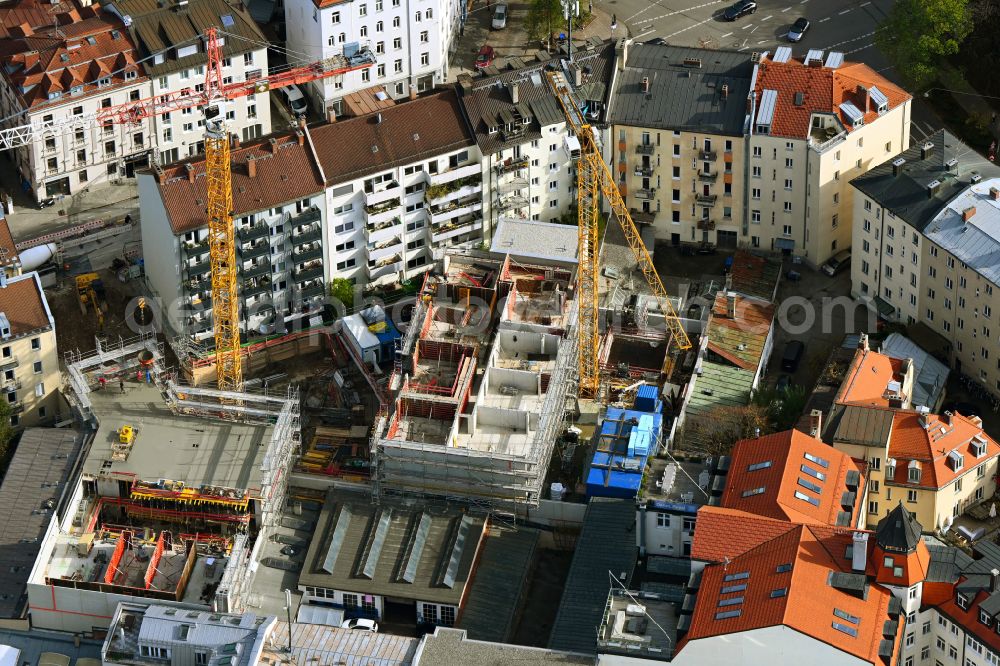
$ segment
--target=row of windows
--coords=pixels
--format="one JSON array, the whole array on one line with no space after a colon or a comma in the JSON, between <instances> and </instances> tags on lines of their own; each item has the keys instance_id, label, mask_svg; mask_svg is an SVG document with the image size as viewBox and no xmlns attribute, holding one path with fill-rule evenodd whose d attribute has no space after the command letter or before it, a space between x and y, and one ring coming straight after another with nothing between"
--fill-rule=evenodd
<instances>
[{"instance_id":1,"label":"row of windows","mask_svg":"<svg viewBox=\"0 0 1000 666\"><path fill-rule=\"evenodd\" d=\"M417 10L414 15L414 22L419 23L425 18L429 20L433 20L433 8L428 8L424 10ZM340 11L335 11L330 13L331 24L337 25L341 24L342 18ZM359 17L364 17L368 15L367 3L358 5L358 13ZM376 0L375 5L375 11L380 13L383 9L383 0ZM380 20L376 22L375 26L376 32L382 32L384 29L384 22ZM393 27L397 28L400 27L400 16L395 16L392 20ZM391 0L392 6L395 8L400 6L402 0ZM313 19L318 22L318 12L314 10ZM362 26L365 30L368 26Z\"/></svg>"}]
</instances>

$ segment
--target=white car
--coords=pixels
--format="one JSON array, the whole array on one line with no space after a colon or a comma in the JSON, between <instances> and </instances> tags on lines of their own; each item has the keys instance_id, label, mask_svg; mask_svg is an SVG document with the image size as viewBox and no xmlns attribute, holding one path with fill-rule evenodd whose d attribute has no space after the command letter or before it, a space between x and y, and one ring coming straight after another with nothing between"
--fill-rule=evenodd
<instances>
[{"instance_id":1,"label":"white car","mask_svg":"<svg viewBox=\"0 0 1000 666\"><path fill-rule=\"evenodd\" d=\"M355 630L368 631L366 632L377 633L378 629L378 625L374 620L363 618L354 618L343 621L341 628Z\"/></svg>"},{"instance_id":2,"label":"white car","mask_svg":"<svg viewBox=\"0 0 1000 666\"><path fill-rule=\"evenodd\" d=\"M308 105L303 94L296 85L290 85L281 89L293 113L297 116L306 114L308 110Z\"/></svg>"},{"instance_id":3,"label":"white car","mask_svg":"<svg viewBox=\"0 0 1000 666\"><path fill-rule=\"evenodd\" d=\"M500 30L506 28L507 14L507 5L503 4L498 4L496 7L495 12L492 19L491 28L495 30Z\"/></svg>"}]
</instances>

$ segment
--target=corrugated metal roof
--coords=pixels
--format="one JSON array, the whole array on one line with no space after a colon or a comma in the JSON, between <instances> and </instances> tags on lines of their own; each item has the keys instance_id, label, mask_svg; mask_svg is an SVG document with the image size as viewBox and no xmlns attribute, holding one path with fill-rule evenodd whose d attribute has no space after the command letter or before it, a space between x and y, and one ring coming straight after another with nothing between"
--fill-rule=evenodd
<instances>
[{"instance_id":1,"label":"corrugated metal roof","mask_svg":"<svg viewBox=\"0 0 1000 666\"><path fill-rule=\"evenodd\" d=\"M404 666L412 663L419 644L419 639L383 633L373 633L325 626L295 623L292 630L292 650L297 664L344 664L348 666ZM278 651L288 645L288 623L278 621L272 633L270 641ZM287 653L271 654L272 663L278 663L287 657Z\"/></svg>"},{"instance_id":2,"label":"corrugated metal roof","mask_svg":"<svg viewBox=\"0 0 1000 666\"><path fill-rule=\"evenodd\" d=\"M762 93L756 121L756 125L771 125L773 120L778 96L778 92L775 90L766 89Z\"/></svg>"},{"instance_id":3,"label":"corrugated metal roof","mask_svg":"<svg viewBox=\"0 0 1000 666\"><path fill-rule=\"evenodd\" d=\"M645 44L637 44L628 49L626 68L617 74L609 120L614 124L638 127L680 129L741 136L746 118L746 100L750 91L753 66L748 53L722 50L712 51L710 57L701 49ZM648 79L649 93L643 92L643 79ZM698 67L686 63L701 62ZM728 87L723 95L723 85Z\"/></svg>"},{"instance_id":4,"label":"corrugated metal roof","mask_svg":"<svg viewBox=\"0 0 1000 666\"><path fill-rule=\"evenodd\" d=\"M837 69L842 65L845 59L844 53L835 51L830 51L823 66L830 69Z\"/></svg>"},{"instance_id":5,"label":"corrugated metal roof","mask_svg":"<svg viewBox=\"0 0 1000 666\"><path fill-rule=\"evenodd\" d=\"M584 519L583 529L578 540L555 622L550 636L549 647L558 650L592 653L596 652L596 630L601 624L611 584L609 572L616 577L624 576L622 584L629 585L636 560L637 549L635 543L635 500L591 498Z\"/></svg>"},{"instance_id":6,"label":"corrugated metal roof","mask_svg":"<svg viewBox=\"0 0 1000 666\"><path fill-rule=\"evenodd\" d=\"M785 46L780 46L776 48L772 61L777 62L784 63L789 61L792 55L792 51L791 47Z\"/></svg>"},{"instance_id":7,"label":"corrugated metal roof","mask_svg":"<svg viewBox=\"0 0 1000 666\"><path fill-rule=\"evenodd\" d=\"M853 405L846 405L840 413L839 420L833 438L837 442L855 444L867 446L883 447L887 445L893 422L893 411L886 409Z\"/></svg>"},{"instance_id":8,"label":"corrugated metal roof","mask_svg":"<svg viewBox=\"0 0 1000 666\"><path fill-rule=\"evenodd\" d=\"M994 284L1000 283L1000 202L993 200L989 193L990 188L1000 188L1000 178L994 177L969 187L954 198L939 212L924 231L928 238ZM963 212L973 206L976 212L968 222L963 221Z\"/></svg>"}]
</instances>

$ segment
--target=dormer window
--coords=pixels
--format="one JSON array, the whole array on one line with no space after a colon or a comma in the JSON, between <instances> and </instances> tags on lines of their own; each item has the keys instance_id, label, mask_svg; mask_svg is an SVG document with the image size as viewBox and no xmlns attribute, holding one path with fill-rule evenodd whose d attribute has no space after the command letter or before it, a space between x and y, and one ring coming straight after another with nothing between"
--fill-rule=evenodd
<instances>
[{"instance_id":1,"label":"dormer window","mask_svg":"<svg viewBox=\"0 0 1000 666\"><path fill-rule=\"evenodd\" d=\"M954 471L960 471L964 466L964 456L956 450L954 450L948 453L947 462L948 466Z\"/></svg>"},{"instance_id":2,"label":"dormer window","mask_svg":"<svg viewBox=\"0 0 1000 666\"><path fill-rule=\"evenodd\" d=\"M920 483L922 474L921 465L919 461L913 460L908 465L908 481L911 483Z\"/></svg>"},{"instance_id":3,"label":"dormer window","mask_svg":"<svg viewBox=\"0 0 1000 666\"><path fill-rule=\"evenodd\" d=\"M979 621L988 627L991 626L992 621L992 617L984 610L980 609L979 616Z\"/></svg>"},{"instance_id":4,"label":"dormer window","mask_svg":"<svg viewBox=\"0 0 1000 666\"><path fill-rule=\"evenodd\" d=\"M103 77L97 80L97 87L106 87L110 85L111 81L110 77Z\"/></svg>"},{"instance_id":5,"label":"dormer window","mask_svg":"<svg viewBox=\"0 0 1000 666\"><path fill-rule=\"evenodd\" d=\"M491 134L496 134L499 130L500 129L496 126L490 126L488 129L488 134L493 135Z\"/></svg>"},{"instance_id":6,"label":"dormer window","mask_svg":"<svg viewBox=\"0 0 1000 666\"><path fill-rule=\"evenodd\" d=\"M137 72L134 70L130 70L125 72L124 76L125 80L135 80L137 77Z\"/></svg>"},{"instance_id":7,"label":"dormer window","mask_svg":"<svg viewBox=\"0 0 1000 666\"><path fill-rule=\"evenodd\" d=\"M987 448L986 440L980 435L976 435L971 442L971 446L973 454L976 458L981 458L986 454Z\"/></svg>"},{"instance_id":8,"label":"dormer window","mask_svg":"<svg viewBox=\"0 0 1000 666\"><path fill-rule=\"evenodd\" d=\"M885 478L890 480L894 478L895 475L896 463L895 459L891 458L887 459L886 467Z\"/></svg>"},{"instance_id":9,"label":"dormer window","mask_svg":"<svg viewBox=\"0 0 1000 666\"><path fill-rule=\"evenodd\" d=\"M885 556L883 566L887 568L892 568L894 565L894 561L892 557L890 556Z\"/></svg>"},{"instance_id":10,"label":"dormer window","mask_svg":"<svg viewBox=\"0 0 1000 666\"><path fill-rule=\"evenodd\" d=\"M961 609L966 610L968 609L969 601L967 597L961 593L956 593L956 603Z\"/></svg>"}]
</instances>

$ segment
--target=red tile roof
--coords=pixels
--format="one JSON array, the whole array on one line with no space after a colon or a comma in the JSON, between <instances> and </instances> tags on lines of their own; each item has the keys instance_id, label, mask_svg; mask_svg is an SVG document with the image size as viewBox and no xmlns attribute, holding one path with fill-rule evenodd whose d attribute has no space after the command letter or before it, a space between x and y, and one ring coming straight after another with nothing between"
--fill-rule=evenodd
<instances>
[{"instance_id":1,"label":"red tile roof","mask_svg":"<svg viewBox=\"0 0 1000 666\"><path fill-rule=\"evenodd\" d=\"M234 213L237 217L268 209L323 192L324 184L307 142L299 145L297 135L285 133L257 140L232 151L232 184ZM175 235L207 226L205 210L207 194L205 161L200 157L193 160L174 164L163 169L160 178L160 194L166 208L169 222ZM252 157L255 173L252 177L249 173L248 160Z\"/></svg>"},{"instance_id":2,"label":"red tile roof","mask_svg":"<svg viewBox=\"0 0 1000 666\"><path fill-rule=\"evenodd\" d=\"M52 93L60 93L53 103L67 103L72 88L85 85L84 92L71 97L77 100L85 94L105 93L123 84L133 84L146 78L137 61L137 51L123 23L112 14L101 11L98 5L71 10L52 17L51 23L33 27L32 22L44 22L44 12L36 8L24 11L25 22L10 30L11 36L0 41L0 56L6 64L4 73L12 88L21 98L26 109L48 102ZM110 77L109 85L97 89L97 80ZM135 77L127 80L126 73Z\"/></svg>"},{"instance_id":3,"label":"red tile roof","mask_svg":"<svg viewBox=\"0 0 1000 666\"><path fill-rule=\"evenodd\" d=\"M706 562L722 562L727 558L735 557L794 529L796 525L787 521L758 516L734 509L707 505L699 508L691 549L691 559Z\"/></svg>"},{"instance_id":4,"label":"red tile roof","mask_svg":"<svg viewBox=\"0 0 1000 666\"><path fill-rule=\"evenodd\" d=\"M903 361L891 358L874 350L858 349L851 363L835 399L838 403L867 406L889 407L889 402L886 395L889 382L903 382L901 373Z\"/></svg>"},{"instance_id":5,"label":"red tile roof","mask_svg":"<svg viewBox=\"0 0 1000 666\"><path fill-rule=\"evenodd\" d=\"M882 664L879 649L886 621L890 620L889 609L891 594L883 586L871 585L864 599L831 586L831 575L835 573L851 573L851 562L845 556L846 548L851 542L851 532L816 526L794 525L790 530L724 563L707 565L703 571L689 631L679 647L680 651L692 640L783 625L870 663ZM834 623L851 627L858 635L852 636L833 627ZM719 612L740 610L737 617L716 618ZM722 587L746 584L745 589L722 593ZM719 606L720 600L741 598L742 602ZM898 650L903 631L896 632L894 652ZM851 616L851 621L834 614L835 610ZM744 573L749 575L740 579L732 576Z\"/></svg>"},{"instance_id":6,"label":"red tile roof","mask_svg":"<svg viewBox=\"0 0 1000 666\"><path fill-rule=\"evenodd\" d=\"M9 225L6 218L0 218L0 266L8 266L19 263L19 258L15 243L12 237Z\"/></svg>"},{"instance_id":7,"label":"red tile roof","mask_svg":"<svg viewBox=\"0 0 1000 666\"><path fill-rule=\"evenodd\" d=\"M0 288L0 311L6 315L11 329L11 335L15 337L26 335L48 329L52 327L43 292L36 279L37 273L30 273L9 279L6 287Z\"/></svg>"},{"instance_id":8,"label":"red tile roof","mask_svg":"<svg viewBox=\"0 0 1000 666\"><path fill-rule=\"evenodd\" d=\"M800 59L791 59L783 64L769 59L763 59L759 67L755 89L759 103L761 93L765 90L776 90L778 96L770 131L770 135L804 139L809 137L812 113L834 113L850 132L851 127L838 107L841 103L847 101L853 102L860 110L865 111L866 105L862 95L858 95L858 86L862 85L869 89L874 85L888 98L890 111L910 99L910 95L863 63L845 63L835 70L824 67L807 67ZM878 116L873 108L865 114L865 123L873 122ZM794 99L797 93L803 93L803 104L795 105Z\"/></svg>"},{"instance_id":9,"label":"red tile roof","mask_svg":"<svg viewBox=\"0 0 1000 666\"><path fill-rule=\"evenodd\" d=\"M957 414L952 416L950 425L940 416L931 414L923 415L913 411L896 411L889 443L888 456L896 460L895 476L891 480L900 485L924 488L942 488L964 474L971 473L976 466L1000 454L1000 445L983 431L979 421ZM909 461L917 461L921 470L920 483L911 483L908 479ZM963 466L957 470L948 465L948 456L953 451L963 456ZM972 448L974 437L986 443L986 454L977 458Z\"/></svg>"},{"instance_id":10,"label":"red tile roof","mask_svg":"<svg viewBox=\"0 0 1000 666\"><path fill-rule=\"evenodd\" d=\"M855 524L861 502L856 497L853 509L846 509L840 505L845 492L855 492L864 486L863 467L844 453L798 430L793 429L754 439L740 440L734 447L730 467L721 506L775 519L810 524L836 525L839 512L851 510L851 525ZM847 488L846 477L850 471L858 472L858 487ZM818 501L817 506L801 497L808 497ZM811 487L822 488L818 494Z\"/></svg>"}]
</instances>

